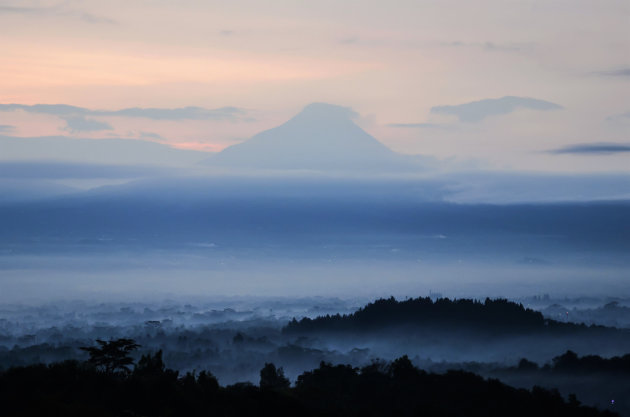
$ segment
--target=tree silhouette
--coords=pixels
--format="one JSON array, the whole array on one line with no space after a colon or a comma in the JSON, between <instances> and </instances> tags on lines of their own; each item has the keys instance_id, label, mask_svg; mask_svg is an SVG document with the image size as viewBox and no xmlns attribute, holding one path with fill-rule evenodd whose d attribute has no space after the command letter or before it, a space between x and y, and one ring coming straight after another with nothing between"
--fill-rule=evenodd
<instances>
[{"instance_id":1,"label":"tree silhouette","mask_svg":"<svg viewBox=\"0 0 630 417\"><path fill-rule=\"evenodd\" d=\"M165 365L162 358L163 354L162 350L159 350L153 355L150 353L143 355L138 362L134 370L134 374L139 375L159 375L165 372Z\"/></svg>"},{"instance_id":2,"label":"tree silhouette","mask_svg":"<svg viewBox=\"0 0 630 417\"><path fill-rule=\"evenodd\" d=\"M375 362L361 369L346 365L334 365L322 362L319 367L298 376L295 387L290 387L281 370L268 362L261 372L261 389L247 382L220 387L212 374L202 372L197 379L193 372L177 379L177 371L164 368L159 353L145 356L141 369L150 373L143 376L133 374L125 379L114 372L107 374L75 361L12 368L0 371L0 415L10 417L41 415L87 416L141 416L168 417L177 415L226 417L246 415L301 416L386 416L413 417L421 415L487 417L529 417L534 416L613 417L619 414L582 405L576 397L570 395L567 402L558 391L536 386L530 390L511 387L495 379L487 379L469 372L452 370L441 374L428 373L418 369L404 356L390 363Z\"/></svg>"},{"instance_id":3,"label":"tree silhouette","mask_svg":"<svg viewBox=\"0 0 630 417\"><path fill-rule=\"evenodd\" d=\"M260 374L260 388L267 389L284 389L290 387L290 381L284 376L284 372L282 367L278 368L272 363L265 363L265 366L261 369Z\"/></svg>"},{"instance_id":4,"label":"tree silhouette","mask_svg":"<svg viewBox=\"0 0 630 417\"><path fill-rule=\"evenodd\" d=\"M130 373L129 366L133 364L133 359L129 356L132 351L140 347L133 339L121 338L116 340L104 341L97 338L96 342L100 347L81 347L80 349L88 352L90 356L88 361L107 374L112 374L117 372Z\"/></svg>"},{"instance_id":5,"label":"tree silhouette","mask_svg":"<svg viewBox=\"0 0 630 417\"><path fill-rule=\"evenodd\" d=\"M418 377L421 371L413 365L411 361L406 354L405 355L391 362L389 366L389 372L392 378L400 380L410 380L414 378Z\"/></svg>"},{"instance_id":6,"label":"tree silhouette","mask_svg":"<svg viewBox=\"0 0 630 417\"><path fill-rule=\"evenodd\" d=\"M518 369L524 371L535 371L539 369L539 368L538 364L529 360L525 358L523 358L519 361L518 365Z\"/></svg>"}]
</instances>

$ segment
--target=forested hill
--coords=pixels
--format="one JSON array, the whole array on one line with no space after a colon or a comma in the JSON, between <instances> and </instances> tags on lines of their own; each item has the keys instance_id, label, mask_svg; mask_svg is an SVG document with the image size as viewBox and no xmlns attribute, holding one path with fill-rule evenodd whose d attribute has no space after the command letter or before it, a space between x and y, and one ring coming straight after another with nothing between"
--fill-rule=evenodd
<instances>
[{"instance_id":1,"label":"forested hill","mask_svg":"<svg viewBox=\"0 0 630 417\"><path fill-rule=\"evenodd\" d=\"M588 329L585 325L560 322L544 318L541 313L505 299L487 299L483 302L470 299L454 299L442 298L435 301L429 298L416 298L399 301L392 297L388 299L380 299L368 304L354 313L346 315L332 315L321 316L314 319L306 318L299 320L294 319L282 330L286 333L329 331L356 331L361 332L379 330L400 326L418 326L425 327L458 328L462 327L481 330L508 332L517 332L544 329L552 329L556 331L566 331ZM598 325L600 331L613 330Z\"/></svg>"}]
</instances>

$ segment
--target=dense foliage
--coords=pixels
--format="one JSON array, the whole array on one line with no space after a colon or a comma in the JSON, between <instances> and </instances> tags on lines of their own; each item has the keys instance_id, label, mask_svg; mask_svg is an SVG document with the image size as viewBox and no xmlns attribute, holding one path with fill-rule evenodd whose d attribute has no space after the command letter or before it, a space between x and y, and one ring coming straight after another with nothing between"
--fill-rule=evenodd
<instances>
[{"instance_id":1,"label":"dense foliage","mask_svg":"<svg viewBox=\"0 0 630 417\"><path fill-rule=\"evenodd\" d=\"M553 358L553 366L548 368L558 372L575 373L573 372L586 373L610 373L625 374L630 373L630 354L608 358L603 358L598 355L588 355L580 357L573 351L569 350L562 355Z\"/></svg>"},{"instance_id":2,"label":"dense foliage","mask_svg":"<svg viewBox=\"0 0 630 417\"><path fill-rule=\"evenodd\" d=\"M89 353L90 357L89 362L99 368L106 373L121 372L130 372L129 366L133 364L133 359L129 356L131 352L140 347L134 340L125 338L108 341L97 339L98 347L81 347L80 349Z\"/></svg>"},{"instance_id":3,"label":"dense foliage","mask_svg":"<svg viewBox=\"0 0 630 417\"><path fill-rule=\"evenodd\" d=\"M12 368L0 373L0 401L4 416L53 415L76 416L181 416L224 416L259 415L290 416L413 416L417 415L472 416L523 416L546 415L597 416L614 414L583 406L572 396L567 403L557 391L534 387L530 390L512 388L496 380L487 380L469 372L453 371L442 374L427 373L414 367L406 355L388 364L376 362L360 369L345 365L320 364L319 368L299 375L294 388L289 386L280 369L268 363L262 371L260 387L249 383L240 383L222 388L209 372L191 373L181 376L165 367L159 352L154 355L145 355L131 373L105 371L89 362L68 361L54 364Z\"/></svg>"},{"instance_id":4,"label":"dense foliage","mask_svg":"<svg viewBox=\"0 0 630 417\"><path fill-rule=\"evenodd\" d=\"M559 322L544 318L541 313L505 299L487 299L483 302L470 299L455 299L441 298L434 301L428 297L413 298L402 301L391 298L377 300L351 314L321 316L314 319L306 318L299 320L294 319L283 329L287 333L322 331L366 331L386 329L391 327L408 325L447 328L454 327L493 331L510 332L529 330L538 330L550 326L556 331L584 328L584 326Z\"/></svg>"}]
</instances>

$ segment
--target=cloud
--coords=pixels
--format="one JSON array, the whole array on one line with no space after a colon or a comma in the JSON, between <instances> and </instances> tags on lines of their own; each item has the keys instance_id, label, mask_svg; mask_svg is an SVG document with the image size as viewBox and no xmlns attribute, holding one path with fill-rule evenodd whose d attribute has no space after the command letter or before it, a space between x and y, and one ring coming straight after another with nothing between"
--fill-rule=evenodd
<instances>
[{"instance_id":1,"label":"cloud","mask_svg":"<svg viewBox=\"0 0 630 417\"><path fill-rule=\"evenodd\" d=\"M427 123L391 123L386 125L389 127L398 128L411 128L432 129L445 129L451 127L445 124Z\"/></svg>"},{"instance_id":2,"label":"cloud","mask_svg":"<svg viewBox=\"0 0 630 417\"><path fill-rule=\"evenodd\" d=\"M107 17L95 15L90 13L83 12L79 12L74 14L75 16L88 23L103 24L116 24L119 23L115 20Z\"/></svg>"},{"instance_id":3,"label":"cloud","mask_svg":"<svg viewBox=\"0 0 630 417\"><path fill-rule=\"evenodd\" d=\"M473 102L457 105L438 106L430 108L431 113L436 114L441 114L454 115L462 122L478 122L489 116L509 114L519 109L528 109L544 111L559 109L563 108L559 105L546 101L532 98L509 96L495 99L485 99Z\"/></svg>"},{"instance_id":4,"label":"cloud","mask_svg":"<svg viewBox=\"0 0 630 417\"><path fill-rule=\"evenodd\" d=\"M37 104L33 105L13 104L0 104L0 111L15 111L20 110L31 113L47 114L59 116L84 115L89 114L90 110L83 108L62 104Z\"/></svg>"},{"instance_id":5,"label":"cloud","mask_svg":"<svg viewBox=\"0 0 630 417\"><path fill-rule=\"evenodd\" d=\"M8 6L0 6L0 13L6 13L27 14L39 13L44 9L38 8L22 7Z\"/></svg>"},{"instance_id":6,"label":"cloud","mask_svg":"<svg viewBox=\"0 0 630 417\"><path fill-rule=\"evenodd\" d=\"M129 108L115 111L99 112L104 115L147 118L157 120L232 120L237 118L245 113L243 110L235 107L226 107L215 109L207 109L199 107L194 107L190 106L181 108Z\"/></svg>"},{"instance_id":7,"label":"cloud","mask_svg":"<svg viewBox=\"0 0 630 417\"><path fill-rule=\"evenodd\" d=\"M68 117L63 119L66 121L66 126L65 130L72 132L88 132L92 131L113 130L113 127L109 123L91 119L84 118L83 116L77 116L75 117Z\"/></svg>"},{"instance_id":8,"label":"cloud","mask_svg":"<svg viewBox=\"0 0 630 417\"><path fill-rule=\"evenodd\" d=\"M11 6L0 6L0 14L17 14L44 17L69 17L79 19L88 23L103 24L116 24L117 22L113 19L107 17L95 15L84 11L68 9L61 5L57 6L49 7L33 7Z\"/></svg>"},{"instance_id":9,"label":"cloud","mask_svg":"<svg viewBox=\"0 0 630 417\"><path fill-rule=\"evenodd\" d=\"M359 42L359 38L354 36L349 36L351 37L345 37L338 40L338 43L343 44L355 44Z\"/></svg>"},{"instance_id":10,"label":"cloud","mask_svg":"<svg viewBox=\"0 0 630 417\"><path fill-rule=\"evenodd\" d=\"M328 121L336 119L357 119L361 116L350 107L336 105L320 102L316 102L306 105L303 109L296 117L298 117Z\"/></svg>"},{"instance_id":11,"label":"cloud","mask_svg":"<svg viewBox=\"0 0 630 417\"><path fill-rule=\"evenodd\" d=\"M601 142L599 143L591 143L570 145L568 146L548 151L548 153L557 154L573 154L596 155L614 154L617 153L630 152L630 144L618 143L607 143Z\"/></svg>"},{"instance_id":12,"label":"cloud","mask_svg":"<svg viewBox=\"0 0 630 417\"><path fill-rule=\"evenodd\" d=\"M10 125L0 125L0 133L5 133L12 132L15 128L14 126Z\"/></svg>"},{"instance_id":13,"label":"cloud","mask_svg":"<svg viewBox=\"0 0 630 417\"><path fill-rule=\"evenodd\" d=\"M62 117L93 116L117 116L135 118L146 118L156 120L229 120L233 121L240 120L252 120L246 117L246 111L242 109L234 107L225 107L214 109L209 109L191 106L179 108L142 108L138 107L115 110L95 110L63 104L38 104L34 105L12 104L0 104L0 111L15 111L19 110L31 113L46 114Z\"/></svg>"},{"instance_id":14,"label":"cloud","mask_svg":"<svg viewBox=\"0 0 630 417\"><path fill-rule=\"evenodd\" d=\"M516 42L500 43L488 41L484 42L465 42L461 41L441 42L423 42L411 38L395 39L379 37L366 38L352 35L335 38L336 43L342 45L353 45L379 47L388 47L411 49L417 49L436 46L450 48L467 48L480 50L486 52L495 53L499 52L512 53L531 52L538 44L531 42Z\"/></svg>"},{"instance_id":15,"label":"cloud","mask_svg":"<svg viewBox=\"0 0 630 417\"><path fill-rule=\"evenodd\" d=\"M630 112L626 112L626 113L619 114L610 116L605 119L606 121L611 122L630 122Z\"/></svg>"},{"instance_id":16,"label":"cloud","mask_svg":"<svg viewBox=\"0 0 630 417\"><path fill-rule=\"evenodd\" d=\"M536 45L536 43L529 42L529 43L518 42L504 43L498 43L489 41L483 42L472 42L454 41L452 42L441 42L440 45L442 46L460 48L475 48L490 52L516 52L531 51Z\"/></svg>"},{"instance_id":17,"label":"cloud","mask_svg":"<svg viewBox=\"0 0 630 417\"><path fill-rule=\"evenodd\" d=\"M593 73L600 76L611 77L615 77L630 78L630 68L622 68L618 69L605 71L600 71Z\"/></svg>"},{"instance_id":18,"label":"cloud","mask_svg":"<svg viewBox=\"0 0 630 417\"><path fill-rule=\"evenodd\" d=\"M146 138L151 139L156 139L161 140L165 138L158 134L157 133L151 132L140 131L138 135L140 139L141 137L142 139Z\"/></svg>"}]
</instances>

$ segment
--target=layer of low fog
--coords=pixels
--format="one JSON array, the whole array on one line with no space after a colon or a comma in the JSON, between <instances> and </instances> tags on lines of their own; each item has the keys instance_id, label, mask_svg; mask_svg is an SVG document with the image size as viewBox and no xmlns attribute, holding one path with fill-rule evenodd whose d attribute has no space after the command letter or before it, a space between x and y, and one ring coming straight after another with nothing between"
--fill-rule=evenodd
<instances>
[{"instance_id":1,"label":"layer of low fog","mask_svg":"<svg viewBox=\"0 0 630 417\"><path fill-rule=\"evenodd\" d=\"M630 261L630 211L626 202L518 204L506 205L448 203L440 200L435 183L400 180L277 179L199 178L183 180L144 181L98 189L71 196L0 205L0 264L3 301L35 298L84 296L89 294L146 296L151 294L300 295L371 296L413 294L432 289L460 296L515 296L539 292L570 294L628 294L627 272Z\"/></svg>"},{"instance_id":2,"label":"layer of low fog","mask_svg":"<svg viewBox=\"0 0 630 417\"><path fill-rule=\"evenodd\" d=\"M322 360L362 365L377 359L389 359L406 354L419 360L435 362L462 362L471 361L513 364L523 357L542 363L570 348L581 354L622 355L630 349L630 336L622 337L614 344L580 333L560 332L552 335L521 333L497 334L490 339L455 328L432 329L392 327L384 331L388 337L376 337L371 333L340 333L320 334L285 333L281 330L293 318L352 313L372 299L364 297L346 299L323 297L211 297L195 296L146 301L120 301L98 302L94 299L57 302L44 302L30 305L18 303L4 304L0 310L0 347L3 366L31 362L35 357L27 349L37 350L38 358L44 362L83 355L68 348L91 343L98 338L132 337L142 343L144 351L163 349L173 368L184 370L200 369L210 366L214 373L225 368L225 377L252 379L259 361L275 359L295 372L315 366ZM542 311L545 316L558 321L594 324L615 324L621 329L630 327L630 298L604 297L557 298L545 295L522 297L514 300L528 307ZM229 355L251 366L252 375L239 371L239 364L225 360ZM560 304L573 306L558 316L555 311ZM213 352L196 356L176 356L181 354L209 350ZM51 349L47 352L43 344L48 344ZM467 339L468 344L456 343ZM434 298L443 295L431 293Z\"/></svg>"},{"instance_id":3,"label":"layer of low fog","mask_svg":"<svg viewBox=\"0 0 630 417\"><path fill-rule=\"evenodd\" d=\"M78 348L92 345L96 339L132 338L142 345L137 355L162 349L166 365L181 372L209 370L224 384L246 381L257 382L259 371L267 361L282 366L291 380L306 370L317 367L321 361L363 366L375 361L389 360L407 354L418 367L439 373L451 369L464 369L529 388L534 385L560 387L562 394L577 393L579 399L593 405L603 406L611 398L618 398L618 408L622 406L624 389L618 380L624 375L602 373L574 374L525 368L518 362L525 357L541 366L554 364L552 359L571 349L581 356L595 354L607 357L623 355L630 349L630 298L613 297L556 297L544 294L515 299L524 305L541 311L549 318L565 322L585 322L591 324L615 324L621 329L614 334L586 328L577 332L542 333L512 332L490 336L455 328L432 329L392 327L377 334L289 334L281 330L293 318L352 313L372 299L359 296L345 299L322 297L176 297L143 301L99 301L95 299L27 304L16 303L4 304L0 310L0 368L41 362L46 363L68 359L85 359L86 354ZM430 293L435 299L443 294Z\"/></svg>"}]
</instances>

